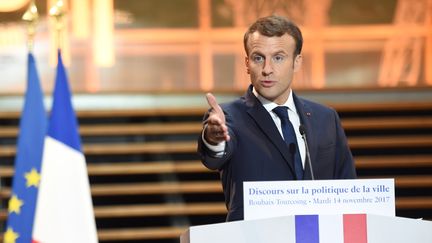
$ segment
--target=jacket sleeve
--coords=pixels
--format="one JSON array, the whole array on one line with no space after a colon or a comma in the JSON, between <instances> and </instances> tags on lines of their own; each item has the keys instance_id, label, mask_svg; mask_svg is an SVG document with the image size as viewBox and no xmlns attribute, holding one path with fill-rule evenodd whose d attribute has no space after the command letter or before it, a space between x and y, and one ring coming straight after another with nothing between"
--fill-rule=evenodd
<instances>
[{"instance_id":1,"label":"jacket sleeve","mask_svg":"<svg viewBox=\"0 0 432 243\"><path fill-rule=\"evenodd\" d=\"M336 153L337 169L335 174L338 179L353 179L357 178L354 161L345 133L341 124L338 114L334 111L335 116L336 128L336 149L337 155Z\"/></svg>"}]
</instances>

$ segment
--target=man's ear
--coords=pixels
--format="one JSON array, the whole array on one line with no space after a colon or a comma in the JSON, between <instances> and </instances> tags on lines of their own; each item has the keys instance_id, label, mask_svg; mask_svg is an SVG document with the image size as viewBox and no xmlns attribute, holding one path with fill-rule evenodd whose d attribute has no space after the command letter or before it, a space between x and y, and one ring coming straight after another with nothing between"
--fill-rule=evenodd
<instances>
[{"instance_id":1,"label":"man's ear","mask_svg":"<svg viewBox=\"0 0 432 243\"><path fill-rule=\"evenodd\" d=\"M245 56L245 64L247 72L247 74L250 74L249 65L249 60L248 56Z\"/></svg>"},{"instance_id":2,"label":"man's ear","mask_svg":"<svg viewBox=\"0 0 432 243\"><path fill-rule=\"evenodd\" d=\"M302 65L302 59L303 59L301 54L299 54L295 57L294 62L294 72L297 72L299 69L300 71L300 69Z\"/></svg>"}]
</instances>

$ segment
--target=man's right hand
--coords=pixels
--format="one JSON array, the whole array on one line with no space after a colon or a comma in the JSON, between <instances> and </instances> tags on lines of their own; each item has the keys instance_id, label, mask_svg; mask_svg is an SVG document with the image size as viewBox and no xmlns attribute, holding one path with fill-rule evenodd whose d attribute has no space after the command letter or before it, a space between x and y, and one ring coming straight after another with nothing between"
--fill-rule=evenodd
<instances>
[{"instance_id":1,"label":"man's right hand","mask_svg":"<svg viewBox=\"0 0 432 243\"><path fill-rule=\"evenodd\" d=\"M226 125L225 116L222 109L217 102L215 97L211 93L207 93L206 98L208 103L211 108L209 115L206 121L207 126L205 128L204 134L204 138L209 144L216 145L224 141L229 141L230 137L228 133L228 128Z\"/></svg>"}]
</instances>

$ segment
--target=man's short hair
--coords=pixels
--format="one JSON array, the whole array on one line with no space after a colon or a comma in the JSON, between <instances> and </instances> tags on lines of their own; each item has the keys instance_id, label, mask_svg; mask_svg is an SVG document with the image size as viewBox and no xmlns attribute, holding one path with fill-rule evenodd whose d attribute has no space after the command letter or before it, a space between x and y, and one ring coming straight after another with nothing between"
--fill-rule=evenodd
<instances>
[{"instance_id":1,"label":"man's short hair","mask_svg":"<svg viewBox=\"0 0 432 243\"><path fill-rule=\"evenodd\" d=\"M275 36L280 37L285 34L287 34L293 37L296 43L296 47L294 52L295 56L301 53L302 46L303 40L302 34L298 26L293 22L281 16L272 15L270 16L260 18L250 26L244 35L244 47L247 55L249 55L247 43L248 43L249 36L253 33L257 31L262 35L269 37L273 37Z\"/></svg>"}]
</instances>

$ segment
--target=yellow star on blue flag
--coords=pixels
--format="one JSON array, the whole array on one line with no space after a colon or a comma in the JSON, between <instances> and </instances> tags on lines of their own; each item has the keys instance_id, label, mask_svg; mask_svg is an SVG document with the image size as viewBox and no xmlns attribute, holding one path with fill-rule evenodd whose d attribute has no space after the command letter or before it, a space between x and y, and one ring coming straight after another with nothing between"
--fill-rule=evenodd
<instances>
[{"instance_id":1,"label":"yellow star on blue flag","mask_svg":"<svg viewBox=\"0 0 432 243\"><path fill-rule=\"evenodd\" d=\"M34 168L32 168L31 171L25 174L26 182L27 187L29 187L33 186L37 188L39 186L40 178L41 177L37 170Z\"/></svg>"},{"instance_id":2,"label":"yellow star on blue flag","mask_svg":"<svg viewBox=\"0 0 432 243\"><path fill-rule=\"evenodd\" d=\"M21 208L23 205L24 204L22 200L21 200L15 195L13 195L9 201L8 207L8 211L9 215L11 213L20 214L21 210Z\"/></svg>"},{"instance_id":3,"label":"yellow star on blue flag","mask_svg":"<svg viewBox=\"0 0 432 243\"><path fill-rule=\"evenodd\" d=\"M19 237L19 234L13 231L12 228L8 228L4 235L4 243L14 243L18 242L16 241Z\"/></svg>"}]
</instances>

